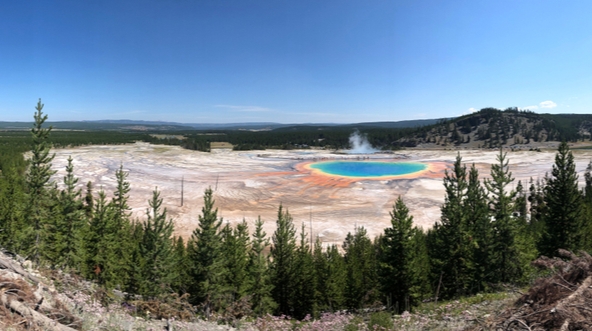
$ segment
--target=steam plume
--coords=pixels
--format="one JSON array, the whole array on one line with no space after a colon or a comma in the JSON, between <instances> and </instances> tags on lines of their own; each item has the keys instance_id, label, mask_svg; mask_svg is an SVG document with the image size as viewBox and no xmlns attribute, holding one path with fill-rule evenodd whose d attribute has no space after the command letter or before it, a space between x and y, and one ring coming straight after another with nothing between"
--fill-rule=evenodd
<instances>
[{"instance_id":1,"label":"steam plume","mask_svg":"<svg viewBox=\"0 0 592 331\"><path fill-rule=\"evenodd\" d=\"M360 133L357 129L349 138L349 142L352 148L347 152L350 154L370 154L378 152L378 150L372 147L372 146L368 141L366 137L360 134Z\"/></svg>"}]
</instances>

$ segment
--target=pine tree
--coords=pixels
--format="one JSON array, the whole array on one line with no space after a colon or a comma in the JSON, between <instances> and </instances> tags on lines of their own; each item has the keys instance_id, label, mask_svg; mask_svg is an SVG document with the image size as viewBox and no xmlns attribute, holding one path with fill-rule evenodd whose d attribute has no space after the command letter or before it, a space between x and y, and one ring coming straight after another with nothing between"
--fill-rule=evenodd
<instances>
[{"instance_id":1,"label":"pine tree","mask_svg":"<svg viewBox=\"0 0 592 331\"><path fill-rule=\"evenodd\" d=\"M463 206L466 214L471 235L469 239L469 243L472 249L472 257L473 271L472 280L469 289L470 294L488 289L488 284L496 271L492 269L491 264L492 226L489 213L486 193L480 182L478 171L474 164L470 167L466 196Z\"/></svg>"},{"instance_id":2,"label":"pine tree","mask_svg":"<svg viewBox=\"0 0 592 331\"><path fill-rule=\"evenodd\" d=\"M303 223L300 234L300 244L296 250L296 253L294 261L294 285L292 297L293 302L292 306L293 311L292 316L297 319L302 319L307 315L315 315L316 311L315 298L315 273L312 255L310 249L309 241Z\"/></svg>"},{"instance_id":3,"label":"pine tree","mask_svg":"<svg viewBox=\"0 0 592 331\"><path fill-rule=\"evenodd\" d=\"M324 254L326 257L326 274L324 283L325 291L324 299L327 304L329 311L337 311L345 308L345 295L347 279L347 271L344 258L341 254L337 245L331 245Z\"/></svg>"},{"instance_id":4,"label":"pine tree","mask_svg":"<svg viewBox=\"0 0 592 331\"><path fill-rule=\"evenodd\" d=\"M584 176L585 180L584 195L584 200L586 204L592 205L592 159L588 164L586 168Z\"/></svg>"},{"instance_id":5,"label":"pine tree","mask_svg":"<svg viewBox=\"0 0 592 331\"><path fill-rule=\"evenodd\" d=\"M158 189L154 189L152 198L149 202L149 207L146 211L147 218L144 224L143 233L139 246L141 255L145 260L145 265L143 276L146 282L145 290L142 294L150 297L154 297L172 292L171 285L178 275L174 271L174 261L172 235L174 228L172 220L167 217L167 209L162 207L163 200L160 196Z\"/></svg>"},{"instance_id":6,"label":"pine tree","mask_svg":"<svg viewBox=\"0 0 592 331\"><path fill-rule=\"evenodd\" d=\"M281 204L278 211L278 217L276 223L276 229L272 237L272 244L270 252L271 258L270 271L271 277L271 281L273 285L272 296L277 305L276 313L279 314L291 315L292 311L292 300L294 281L294 262L296 251L296 232L293 223L292 217L286 209L285 213Z\"/></svg>"},{"instance_id":7,"label":"pine tree","mask_svg":"<svg viewBox=\"0 0 592 331\"><path fill-rule=\"evenodd\" d=\"M102 190L98 192L98 196L94 204L93 217L90 221L89 227L89 231L86 235L85 246L86 256L87 260L83 272L87 278L94 279L101 285L107 288L112 288L118 284L117 273L118 263L113 244L118 239L116 235L117 231L113 223L114 211L112 207L106 200L106 193Z\"/></svg>"},{"instance_id":8,"label":"pine tree","mask_svg":"<svg viewBox=\"0 0 592 331\"><path fill-rule=\"evenodd\" d=\"M544 183L547 179L546 177L542 180L538 178L536 182L531 178L530 180L529 195L527 199L530 205L529 212L530 212L529 229L531 235L539 246L542 242L541 239L545 230L545 223L544 217L547 212L547 207L545 203Z\"/></svg>"},{"instance_id":9,"label":"pine tree","mask_svg":"<svg viewBox=\"0 0 592 331\"><path fill-rule=\"evenodd\" d=\"M117 185L112 201L113 206L115 210L116 214L119 219L118 221L121 222L125 219L129 218L131 209L128 204L128 195L131 189L130 184L127 180L129 173L124 171L122 163L119 168L116 172L116 177Z\"/></svg>"},{"instance_id":10,"label":"pine tree","mask_svg":"<svg viewBox=\"0 0 592 331\"><path fill-rule=\"evenodd\" d=\"M517 229L515 238L516 242L516 246L518 253L519 265L521 269L520 272L523 278L517 280L524 283L528 281L529 275L535 272L534 268L530 265L532 261L536 259L539 255L536 246L536 234L532 234L532 227L528 224L527 215L527 198L521 181L518 181L516 188L515 210L513 218L516 224Z\"/></svg>"},{"instance_id":11,"label":"pine tree","mask_svg":"<svg viewBox=\"0 0 592 331\"><path fill-rule=\"evenodd\" d=\"M431 268L427 242L427 235L423 230L415 226L412 231L412 235L410 244L410 248L409 279L410 277L409 301L412 306L422 302L427 297L433 295L433 293L430 281Z\"/></svg>"},{"instance_id":12,"label":"pine tree","mask_svg":"<svg viewBox=\"0 0 592 331\"><path fill-rule=\"evenodd\" d=\"M19 235L22 235L22 231L26 224L25 217L28 203L26 193L26 184L23 177L18 173L17 169L10 167L1 168L0 179L0 230L0 245L5 248L14 252L23 251Z\"/></svg>"},{"instance_id":13,"label":"pine tree","mask_svg":"<svg viewBox=\"0 0 592 331\"><path fill-rule=\"evenodd\" d=\"M110 205L113 211L113 216L112 223L115 240L111 242L112 247L115 256L113 262L116 266L114 274L118 284L125 284L128 280L130 274L131 262L131 254L136 243L132 239L133 230L131 220L131 209L128 204L130 184L127 180L129 173L123 170L123 164L116 172L116 178L117 186Z\"/></svg>"},{"instance_id":14,"label":"pine tree","mask_svg":"<svg viewBox=\"0 0 592 331\"><path fill-rule=\"evenodd\" d=\"M504 154L501 148L497 158L498 163L491 166L491 179L485 179L485 185L490 194L489 201L494 221L492 229L493 236L491 249L492 255L490 260L492 268L497 271L492 280L495 282L513 282L521 277L520 270L521 268L515 239L517 231L517 226L516 221L513 215L516 192L507 188L514 180L509 170L505 152Z\"/></svg>"},{"instance_id":15,"label":"pine tree","mask_svg":"<svg viewBox=\"0 0 592 331\"><path fill-rule=\"evenodd\" d=\"M92 216L94 205L93 186L91 181L88 181L86 185L86 191L84 199L84 207L86 215L89 218L93 217Z\"/></svg>"},{"instance_id":16,"label":"pine tree","mask_svg":"<svg viewBox=\"0 0 592 331\"><path fill-rule=\"evenodd\" d=\"M43 126L48 116L42 114L43 105L39 99L34 117L35 121L34 125L31 131L33 138L32 156L30 162L27 178L29 201L28 215L29 225L25 230L25 242L31 243L26 252L30 255L33 262L38 263L43 239L45 223L49 218L49 210L52 204L49 192L50 180L55 171L51 170L51 162L56 154L50 154L52 145L49 141L49 135L52 128L44 129Z\"/></svg>"},{"instance_id":17,"label":"pine tree","mask_svg":"<svg viewBox=\"0 0 592 331\"><path fill-rule=\"evenodd\" d=\"M48 227L47 241L44 247L44 255L48 260L52 261L54 265L62 267L68 266L73 267L79 266L84 254L81 249L83 238L82 238L86 225L81 197L81 191L75 187L79 179L74 176L73 160L70 155L66 169L66 176L64 176L63 181L65 188L59 194L59 214L52 218L53 222Z\"/></svg>"},{"instance_id":18,"label":"pine tree","mask_svg":"<svg viewBox=\"0 0 592 331\"><path fill-rule=\"evenodd\" d=\"M583 207L582 214L582 234L581 241L582 245L581 248L586 251L592 251L592 162L591 160L586 168L584 175L585 181L585 186L582 193L583 193L582 203Z\"/></svg>"},{"instance_id":19,"label":"pine tree","mask_svg":"<svg viewBox=\"0 0 592 331\"><path fill-rule=\"evenodd\" d=\"M353 310L357 310L374 304L378 299L378 268L376 247L368 237L365 228L361 227L357 227L353 235L348 233L343 244L343 248L345 252L344 257L347 271L346 284L346 308Z\"/></svg>"},{"instance_id":20,"label":"pine tree","mask_svg":"<svg viewBox=\"0 0 592 331\"><path fill-rule=\"evenodd\" d=\"M65 265L75 268L79 267L84 258L85 253L83 249L83 242L86 229L88 223L85 217L81 194L81 190L76 188L79 179L74 176L73 169L72 158L68 157L68 164L66 169L67 173L64 179L65 190L62 192L60 201L63 208L63 212L66 237L63 254L65 257Z\"/></svg>"},{"instance_id":21,"label":"pine tree","mask_svg":"<svg viewBox=\"0 0 592 331\"><path fill-rule=\"evenodd\" d=\"M574 158L565 141L560 144L558 149L552 171L551 176L548 180L545 187L545 203L548 208L547 213L544 218L546 229L541 246L543 254L549 256L556 256L558 248L562 248L572 251L578 251L582 246L580 235L583 227L582 220L582 197L578 187L578 178L575 168Z\"/></svg>"},{"instance_id":22,"label":"pine tree","mask_svg":"<svg viewBox=\"0 0 592 331\"><path fill-rule=\"evenodd\" d=\"M145 257L143 253L142 243L144 239L144 225L138 221L131 222L131 236L129 237L130 243L128 244L129 250L128 254L131 262L129 267L124 289L130 297L136 294L145 295L147 300L155 297L154 289L159 290L158 284L150 283L151 270L147 267L148 261L148 257Z\"/></svg>"},{"instance_id":23,"label":"pine tree","mask_svg":"<svg viewBox=\"0 0 592 331\"><path fill-rule=\"evenodd\" d=\"M173 254L174 253L174 268L173 272L178 275L176 279L175 278L172 284L172 288L179 294L182 295L189 292L189 284L191 283L191 279L189 270L191 269L191 263L188 257L187 249L184 242L183 238L180 236L175 239Z\"/></svg>"},{"instance_id":24,"label":"pine tree","mask_svg":"<svg viewBox=\"0 0 592 331\"><path fill-rule=\"evenodd\" d=\"M248 226L245 220L240 223L233 229L228 222L222 231L222 246L223 256L225 263L225 267L227 270L225 282L228 289L228 302L235 302L246 299L250 280L248 271L249 257L248 252L250 244L250 240L248 230Z\"/></svg>"},{"instance_id":25,"label":"pine tree","mask_svg":"<svg viewBox=\"0 0 592 331\"><path fill-rule=\"evenodd\" d=\"M521 181L518 181L516 188L516 193L514 215L519 222L526 224L527 222L526 216L527 214L527 198Z\"/></svg>"},{"instance_id":26,"label":"pine tree","mask_svg":"<svg viewBox=\"0 0 592 331\"><path fill-rule=\"evenodd\" d=\"M220 234L222 219L218 219L217 213L217 209L214 209L213 189L209 188L204 191L204 205L198 219L198 226L193 232L188 248L188 257L193 266L192 275L192 286L190 291L192 303L202 305L205 316L209 319L212 310L218 308L224 298L223 283L226 271L224 267L223 257L221 248L222 239Z\"/></svg>"},{"instance_id":27,"label":"pine tree","mask_svg":"<svg viewBox=\"0 0 592 331\"><path fill-rule=\"evenodd\" d=\"M462 163L462 158L458 155L454 164L452 172L445 171L444 185L446 192L445 201L442 207L441 222L434 227L436 239L436 246L432 251L435 274L442 275L442 284L440 291L441 297L450 298L468 293L474 269L471 242L471 230L469 224L469 216L466 210L465 202L468 186L466 168Z\"/></svg>"},{"instance_id":28,"label":"pine tree","mask_svg":"<svg viewBox=\"0 0 592 331\"><path fill-rule=\"evenodd\" d=\"M328 264L328 260L327 256L323 250L322 244L320 239L321 238L317 237L314 244L313 249L312 255L313 261L313 265L315 272L315 288L314 292L316 307L319 311L331 311L329 303L327 299L327 281L329 277Z\"/></svg>"},{"instance_id":29,"label":"pine tree","mask_svg":"<svg viewBox=\"0 0 592 331\"><path fill-rule=\"evenodd\" d=\"M380 282L382 286L382 293L386 296L387 308L394 308L396 313L400 313L408 309L408 303L410 302L411 278L411 264L413 229L413 217L409 215L409 211L400 196L399 196L394 205L393 209L390 213L391 219L391 227L385 229L380 241L381 248L380 275Z\"/></svg>"},{"instance_id":30,"label":"pine tree","mask_svg":"<svg viewBox=\"0 0 592 331\"><path fill-rule=\"evenodd\" d=\"M259 216L255 224L255 230L253 234L253 238L249 255L249 271L251 283L248 292L251 296L252 309L256 316L261 316L271 312L276 308L277 304L273 301L272 294L273 286L271 282L269 263L269 257L265 254L265 250L269 247L269 240L263 230L263 222Z\"/></svg>"}]
</instances>

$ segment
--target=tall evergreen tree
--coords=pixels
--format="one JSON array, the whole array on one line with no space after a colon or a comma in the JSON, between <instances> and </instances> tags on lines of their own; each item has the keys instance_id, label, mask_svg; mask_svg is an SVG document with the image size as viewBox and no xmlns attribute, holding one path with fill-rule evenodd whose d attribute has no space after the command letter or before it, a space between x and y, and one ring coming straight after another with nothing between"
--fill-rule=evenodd
<instances>
[{"instance_id":1,"label":"tall evergreen tree","mask_svg":"<svg viewBox=\"0 0 592 331\"><path fill-rule=\"evenodd\" d=\"M193 265L192 276L193 285L190 291L192 303L202 305L206 318L209 318L213 309L217 309L224 298L223 283L226 270L225 271L222 250L222 239L220 234L222 219L218 219L217 213L217 209L214 209L213 189L209 188L204 191L204 205L198 219L199 225L193 232L188 248L188 257Z\"/></svg>"},{"instance_id":2,"label":"tall evergreen tree","mask_svg":"<svg viewBox=\"0 0 592 331\"><path fill-rule=\"evenodd\" d=\"M117 221L121 222L125 219L129 219L131 209L128 204L128 195L131 189L130 184L127 180L129 173L123 170L123 164L121 164L119 168L116 172L116 176L117 186L113 197L112 202L116 215L120 219Z\"/></svg>"},{"instance_id":3,"label":"tall evergreen tree","mask_svg":"<svg viewBox=\"0 0 592 331\"><path fill-rule=\"evenodd\" d=\"M583 191L584 199L585 203L591 205L592 205L592 159L588 164L585 171L584 175L585 181L585 186Z\"/></svg>"},{"instance_id":4,"label":"tall evergreen tree","mask_svg":"<svg viewBox=\"0 0 592 331\"><path fill-rule=\"evenodd\" d=\"M524 188L520 180L516 187L515 208L513 218L516 224L517 229L515 239L519 262L521 279L516 280L524 283L528 281L529 275L535 272L534 268L530 265L532 261L536 259L539 255L537 249L536 234L532 232L533 229L528 222L527 213L528 209L526 193L524 192Z\"/></svg>"},{"instance_id":5,"label":"tall evergreen tree","mask_svg":"<svg viewBox=\"0 0 592 331\"><path fill-rule=\"evenodd\" d=\"M304 224L302 224L300 235L300 244L296 250L296 253L294 261L294 285L292 297L293 303L293 311L292 316L298 319L302 319L307 315L315 315L316 311L315 294L315 290L316 286L315 281L316 277L315 276L314 264L312 255Z\"/></svg>"},{"instance_id":6,"label":"tall evergreen tree","mask_svg":"<svg viewBox=\"0 0 592 331\"><path fill-rule=\"evenodd\" d=\"M488 284L496 271L492 269L491 264L492 226L489 214L486 192L481 184L478 171L474 163L470 168L464 208L467 217L471 235L469 242L472 248L473 270L469 292L474 293L488 289Z\"/></svg>"},{"instance_id":7,"label":"tall evergreen tree","mask_svg":"<svg viewBox=\"0 0 592 331\"><path fill-rule=\"evenodd\" d=\"M327 299L327 281L329 276L328 265L328 259L326 254L324 253L321 241L319 237L317 237L314 244L313 249L312 255L313 261L313 265L315 272L315 286L314 293L315 299L316 309L320 311L331 311L331 309Z\"/></svg>"},{"instance_id":8,"label":"tall evergreen tree","mask_svg":"<svg viewBox=\"0 0 592 331\"><path fill-rule=\"evenodd\" d=\"M270 271L271 277L271 281L273 285L272 296L277 305L276 313L280 314L291 315L293 308L291 299L294 292L294 263L296 251L296 233L293 222L292 217L286 209L285 213L281 204L278 211L278 217L276 223L276 229L272 237L272 244L270 252L271 258Z\"/></svg>"},{"instance_id":9,"label":"tall evergreen tree","mask_svg":"<svg viewBox=\"0 0 592 331\"><path fill-rule=\"evenodd\" d=\"M45 222L50 218L49 210L52 203L49 191L51 176L56 173L51 168L51 162L54 158L56 154L50 154L52 145L49 140L49 134L53 127L43 128L43 125L49 116L43 114L42 110L44 106L39 98L34 116L34 125L31 131L33 138L32 155L30 162L27 178L29 201L28 215L29 225L25 230L25 237L24 241L30 243L27 253L35 263L39 262L40 252L44 231Z\"/></svg>"},{"instance_id":10,"label":"tall evergreen tree","mask_svg":"<svg viewBox=\"0 0 592 331\"><path fill-rule=\"evenodd\" d=\"M433 295L430 279L431 267L427 243L427 235L423 230L415 226L412 231L412 235L410 244L411 250L409 267L410 289L409 291L410 297L409 301L412 306L417 304L427 297Z\"/></svg>"},{"instance_id":11,"label":"tall evergreen tree","mask_svg":"<svg viewBox=\"0 0 592 331\"><path fill-rule=\"evenodd\" d=\"M5 167L1 169L0 178L0 227L3 231L0 231L0 245L6 249L16 252L22 252L27 244L22 242L22 232L26 225L25 218L27 213L28 199L26 192L26 184L23 176L18 172L16 168L10 167Z\"/></svg>"},{"instance_id":12,"label":"tall evergreen tree","mask_svg":"<svg viewBox=\"0 0 592 331\"><path fill-rule=\"evenodd\" d=\"M435 274L443 276L440 291L441 296L447 298L468 294L474 268L471 243L471 230L469 224L469 215L466 209L466 197L468 185L467 179L466 166L462 164L462 158L458 155L451 172L446 171L443 183L446 191L445 201L442 206L441 222L434 227L435 233L436 246L432 251L432 256Z\"/></svg>"},{"instance_id":13,"label":"tall evergreen tree","mask_svg":"<svg viewBox=\"0 0 592 331\"><path fill-rule=\"evenodd\" d=\"M191 263L188 257L187 248L185 245L183 238L180 236L176 238L174 245L174 267L174 273L177 274L177 278L173 281L172 285L173 289L179 294L183 295L189 292L189 285L191 282L190 269L191 271Z\"/></svg>"},{"instance_id":14,"label":"tall evergreen tree","mask_svg":"<svg viewBox=\"0 0 592 331\"><path fill-rule=\"evenodd\" d=\"M369 238L364 227L356 227L354 234L348 233L343 244L344 253L344 258L347 272L346 281L346 307L352 310L356 310L373 305L378 301L378 268L376 247Z\"/></svg>"},{"instance_id":15,"label":"tall evergreen tree","mask_svg":"<svg viewBox=\"0 0 592 331\"><path fill-rule=\"evenodd\" d=\"M167 217L167 209L162 207L163 200L160 196L158 189L154 189L152 198L149 202L149 207L146 211L147 218L144 224L143 233L139 246L141 255L145 260L145 264L143 277L146 282L145 290L142 294L151 297L156 297L162 294L170 293L172 290L172 284L178 275L174 271L173 239L172 235L174 228L172 220Z\"/></svg>"},{"instance_id":16,"label":"tall evergreen tree","mask_svg":"<svg viewBox=\"0 0 592 331\"><path fill-rule=\"evenodd\" d=\"M114 274L119 284L125 284L130 276L131 260L131 254L136 244L132 238L133 230L132 223L130 219L131 215L131 209L128 204L130 188L130 184L127 180L129 173L123 170L123 164L115 173L117 186L112 199L109 205L113 211L113 216L112 223L115 239L111 244L115 254L114 263L117 265Z\"/></svg>"},{"instance_id":17,"label":"tall evergreen tree","mask_svg":"<svg viewBox=\"0 0 592 331\"><path fill-rule=\"evenodd\" d=\"M235 302L246 298L250 281L248 269L250 240L248 230L248 226L245 220L244 220L233 229L228 222L222 231L222 237L223 241L222 248L225 264L227 270L225 283L228 289L228 297L227 301L231 302Z\"/></svg>"},{"instance_id":18,"label":"tall evergreen tree","mask_svg":"<svg viewBox=\"0 0 592 331\"><path fill-rule=\"evenodd\" d=\"M128 255L131 262L129 267L124 289L130 296L137 294L145 295L149 299L155 296L154 288L159 289L158 284L150 283L151 270L148 270L147 264L149 258L144 256L143 251L142 243L144 239L144 224L137 220L131 223L131 236L129 236L130 243L128 243L129 250ZM177 269L170 271L173 273Z\"/></svg>"},{"instance_id":19,"label":"tall evergreen tree","mask_svg":"<svg viewBox=\"0 0 592 331\"><path fill-rule=\"evenodd\" d=\"M86 224L81 197L81 191L75 187L79 180L74 175L73 161L70 155L66 169L66 176L63 177L64 188L59 194L59 205L60 214L53 218L53 222L49 225L46 245L44 249L44 255L48 257L55 265L63 267L67 266L72 267L79 266L84 254L82 249L83 245L83 236Z\"/></svg>"},{"instance_id":20,"label":"tall evergreen tree","mask_svg":"<svg viewBox=\"0 0 592 331\"><path fill-rule=\"evenodd\" d=\"M324 278L324 300L329 311L337 311L345 308L345 304L347 276L347 271L344 258L341 254L337 245L331 245L324 254L326 257L326 261L325 266L326 274Z\"/></svg>"},{"instance_id":21,"label":"tall evergreen tree","mask_svg":"<svg viewBox=\"0 0 592 331\"><path fill-rule=\"evenodd\" d=\"M586 168L584 175L585 181L585 186L582 193L583 195L582 203L583 207L582 214L582 232L581 241L582 245L581 248L586 251L592 251L592 162L591 160Z\"/></svg>"},{"instance_id":22,"label":"tall evergreen tree","mask_svg":"<svg viewBox=\"0 0 592 331\"><path fill-rule=\"evenodd\" d=\"M263 230L263 222L260 217L256 220L251 247L249 254L249 271L251 282L248 292L252 296L251 300L253 312L258 316L270 313L276 308L277 304L273 301L272 294L273 286L271 282L271 278L269 266L269 258L265 251L269 246L269 240Z\"/></svg>"},{"instance_id":23,"label":"tall evergreen tree","mask_svg":"<svg viewBox=\"0 0 592 331\"><path fill-rule=\"evenodd\" d=\"M400 195L394 204L393 209L390 213L391 219L391 227L385 229L380 241L381 248L380 275L380 281L383 293L386 297L387 307L394 308L397 313L400 313L408 308L408 304L411 300L411 267L413 228L413 218L409 212Z\"/></svg>"},{"instance_id":24,"label":"tall evergreen tree","mask_svg":"<svg viewBox=\"0 0 592 331\"><path fill-rule=\"evenodd\" d=\"M541 239L545 230L545 222L544 218L547 212L547 207L545 203L544 192L545 183L548 178L546 177L542 180L537 178L536 183L531 177L530 181L528 201L530 206L529 209L530 215L529 226L529 231L537 244L538 246L542 243Z\"/></svg>"},{"instance_id":25,"label":"tall evergreen tree","mask_svg":"<svg viewBox=\"0 0 592 331\"><path fill-rule=\"evenodd\" d=\"M578 178L575 168L574 158L565 141L560 144L557 152L551 175L546 184L545 189L545 202L548 209L544 219L545 221L546 230L540 246L544 255L551 256L556 256L558 248L561 248L573 251L579 250L582 246L580 234L583 227L582 220L582 197L578 187Z\"/></svg>"},{"instance_id":26,"label":"tall evergreen tree","mask_svg":"<svg viewBox=\"0 0 592 331\"><path fill-rule=\"evenodd\" d=\"M92 216L94 204L93 187L92 183L90 180L86 185L86 190L84 200L84 207L86 215L89 218L93 217Z\"/></svg>"},{"instance_id":27,"label":"tall evergreen tree","mask_svg":"<svg viewBox=\"0 0 592 331\"><path fill-rule=\"evenodd\" d=\"M95 280L101 285L107 288L112 288L121 283L117 276L118 260L114 247L114 242L118 241L116 226L113 221L114 217L114 211L112 206L107 202L105 191L98 191L98 196L94 204L93 216L90 220L89 231L86 235L85 245L86 257L86 261L85 268L82 270L86 277Z\"/></svg>"},{"instance_id":28,"label":"tall evergreen tree","mask_svg":"<svg viewBox=\"0 0 592 331\"><path fill-rule=\"evenodd\" d=\"M513 218L514 204L516 192L512 190L508 190L508 185L513 182L512 174L509 169L505 154L500 147L500 152L497 157L497 164L492 164L491 169L491 178L485 180L485 185L490 195L489 202L494 222L492 228L493 232L492 247L491 266L497 271L492 280L495 282L513 282L521 277L520 270L521 268L515 239L517 231L517 226L515 218Z\"/></svg>"}]
</instances>

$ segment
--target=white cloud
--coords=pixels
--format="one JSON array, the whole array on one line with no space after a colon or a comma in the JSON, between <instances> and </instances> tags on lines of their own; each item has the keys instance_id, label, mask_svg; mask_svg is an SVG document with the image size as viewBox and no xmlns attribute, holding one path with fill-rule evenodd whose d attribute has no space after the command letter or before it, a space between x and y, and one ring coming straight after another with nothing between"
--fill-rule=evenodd
<instances>
[{"instance_id":1,"label":"white cloud","mask_svg":"<svg viewBox=\"0 0 592 331\"><path fill-rule=\"evenodd\" d=\"M478 111L478 109L472 107L468 109L469 114L470 113L473 113Z\"/></svg>"},{"instance_id":2,"label":"white cloud","mask_svg":"<svg viewBox=\"0 0 592 331\"><path fill-rule=\"evenodd\" d=\"M557 107L557 104L555 102L551 101L544 101L539 104L541 108L553 108Z\"/></svg>"},{"instance_id":3,"label":"white cloud","mask_svg":"<svg viewBox=\"0 0 592 331\"><path fill-rule=\"evenodd\" d=\"M271 111L271 109L263 107L256 106L252 106L232 105L225 105L221 104L223 105L215 105L216 108L224 108L236 111L245 112L264 112Z\"/></svg>"}]
</instances>

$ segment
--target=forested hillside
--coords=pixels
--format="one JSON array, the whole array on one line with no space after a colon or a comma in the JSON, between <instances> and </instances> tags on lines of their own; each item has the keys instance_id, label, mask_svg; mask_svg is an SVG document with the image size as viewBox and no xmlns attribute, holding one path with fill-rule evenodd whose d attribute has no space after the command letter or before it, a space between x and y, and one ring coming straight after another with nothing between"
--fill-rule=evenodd
<instances>
[{"instance_id":1,"label":"forested hillside","mask_svg":"<svg viewBox=\"0 0 592 331\"><path fill-rule=\"evenodd\" d=\"M522 111L512 107L502 111L494 108L485 108L475 113L448 120L442 120L439 124L423 127L406 137L398 141L398 143L413 146L421 144L427 144L433 146L463 146L475 148L497 148L501 146L528 147L537 146L537 143L553 141L566 141L591 140L592 115L568 114L538 114L527 110Z\"/></svg>"},{"instance_id":2,"label":"forested hillside","mask_svg":"<svg viewBox=\"0 0 592 331\"><path fill-rule=\"evenodd\" d=\"M454 299L477 293L494 291L504 286L527 284L540 274L530 263L540 255L557 256L559 249L592 251L592 165L586 173L586 188L578 189L573 155L565 142L560 145L549 177L542 181L514 184L506 154L501 151L486 180L481 180L475 166L468 168L459 156L443 180L446 193L440 220L427 232L415 226L402 196L398 198L390 214L391 224L378 238L370 238L363 226L348 234L341 246L323 247L318 240L312 244L304 226L298 233L289 210L279 205L276 220L260 220L251 228L244 222L232 227L218 216L212 189L204 191L202 212L195 216L199 223L188 240L173 236L174 223L162 206L163 198L156 189L147 205L145 219L132 219L128 202L130 187L124 165L113 174L118 187L109 200L105 191L90 183L79 183L70 159L61 190L52 180L51 130L43 126L47 116L42 113L43 105L39 101L29 146L30 158L25 161L22 152L25 147L4 145L0 165L0 246L6 251L26 257L37 265L63 270L92 281L109 293L113 288L123 291L128 301L137 306L149 301L154 305L178 303L180 307L192 307L190 315L226 322L236 321L246 316L253 318L270 314L306 320L318 318L325 313L384 310L397 314L411 310L422 301ZM274 234L267 234L261 229L264 221L276 222ZM183 310L160 318L187 318L187 310ZM520 124L517 132L525 132ZM481 125L475 122L474 131ZM556 134L549 128L548 135Z\"/></svg>"},{"instance_id":3,"label":"forested hillside","mask_svg":"<svg viewBox=\"0 0 592 331\"><path fill-rule=\"evenodd\" d=\"M312 148L349 149L349 138L353 131L359 130L375 148L383 150L396 150L408 147L441 148L452 147L483 148L497 148L501 146L519 148L538 148L542 143L563 141L574 142L580 140L591 141L592 115L564 114L542 114L510 108L503 110L492 108L485 108L475 113L451 119L430 120L407 123L398 121L398 125L380 123L367 123L325 126L312 125L287 126L271 130L257 131L229 130L211 130L199 132L187 133L184 140L155 140L151 142L181 145L189 149L209 151L210 142L228 142L234 145L235 150L263 149L270 148L281 149Z\"/></svg>"}]
</instances>

